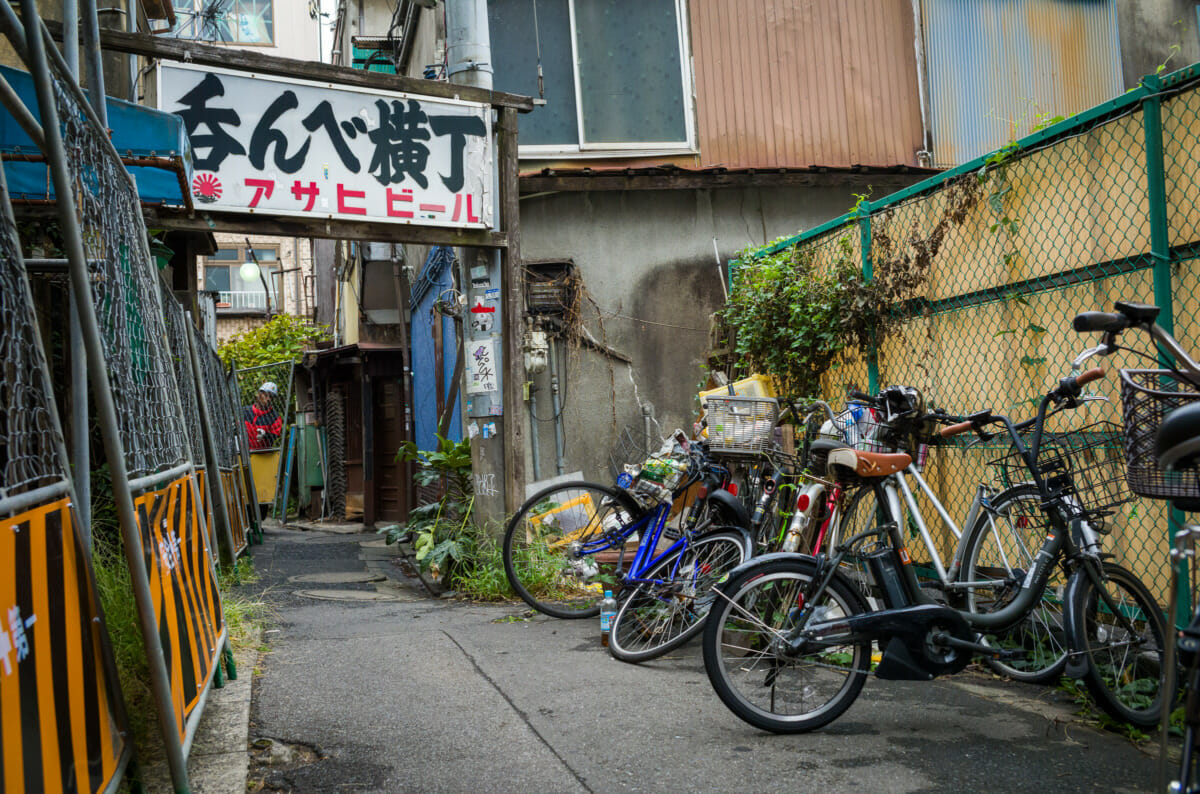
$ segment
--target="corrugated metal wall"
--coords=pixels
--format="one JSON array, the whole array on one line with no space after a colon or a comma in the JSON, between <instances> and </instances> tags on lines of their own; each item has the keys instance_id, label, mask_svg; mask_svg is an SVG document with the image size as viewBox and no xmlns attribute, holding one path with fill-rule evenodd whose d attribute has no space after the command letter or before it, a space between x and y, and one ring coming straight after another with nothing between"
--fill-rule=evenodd
<instances>
[{"instance_id":1,"label":"corrugated metal wall","mask_svg":"<svg viewBox=\"0 0 1200 794\"><path fill-rule=\"evenodd\" d=\"M750 167L786 167L917 164L915 153L923 146L914 39L914 15L911 0L756 0L694 0L689 3L701 166Z\"/></svg>"},{"instance_id":2,"label":"corrugated metal wall","mask_svg":"<svg viewBox=\"0 0 1200 794\"><path fill-rule=\"evenodd\" d=\"M1071 115L1113 98L1122 92L1121 63L1115 0L921 0L931 107L933 165L951 167L998 148L1030 132L1040 113L1048 117Z\"/></svg>"}]
</instances>

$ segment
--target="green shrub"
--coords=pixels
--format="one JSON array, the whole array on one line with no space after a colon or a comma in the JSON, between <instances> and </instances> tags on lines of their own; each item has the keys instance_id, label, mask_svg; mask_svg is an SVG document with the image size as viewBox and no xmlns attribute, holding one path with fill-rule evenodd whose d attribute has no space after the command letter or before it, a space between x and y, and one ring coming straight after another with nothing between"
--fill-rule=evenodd
<instances>
[{"instance_id":1,"label":"green shrub","mask_svg":"<svg viewBox=\"0 0 1200 794\"><path fill-rule=\"evenodd\" d=\"M227 366L235 362L237 367L242 369L285 361L298 361L305 350L318 343L332 338L327 326L314 324L302 318L286 315L277 315L264 325L235 335L219 347L218 354L222 362Z\"/></svg>"}]
</instances>

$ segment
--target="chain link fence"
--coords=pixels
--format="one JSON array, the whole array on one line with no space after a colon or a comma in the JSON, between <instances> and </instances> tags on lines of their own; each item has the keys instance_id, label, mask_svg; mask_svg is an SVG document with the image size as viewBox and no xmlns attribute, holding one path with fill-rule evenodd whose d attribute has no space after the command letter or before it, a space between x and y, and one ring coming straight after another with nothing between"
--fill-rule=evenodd
<instances>
[{"instance_id":1,"label":"chain link fence","mask_svg":"<svg viewBox=\"0 0 1200 794\"><path fill-rule=\"evenodd\" d=\"M164 310L164 321L170 348L172 361L181 399L185 426L192 460L198 468L203 468L206 461L203 441L200 406L193 386L198 376L193 369L188 336L191 331L191 325L182 307L164 282L160 278L161 297Z\"/></svg>"},{"instance_id":2,"label":"chain link fence","mask_svg":"<svg viewBox=\"0 0 1200 794\"><path fill-rule=\"evenodd\" d=\"M9 209L7 192L0 173L0 283L0 515L16 512L10 505L15 497L66 482L69 469L62 455L62 439L46 374L47 367L21 259L16 227Z\"/></svg>"},{"instance_id":3,"label":"chain link fence","mask_svg":"<svg viewBox=\"0 0 1200 794\"><path fill-rule=\"evenodd\" d=\"M1033 416L1039 399L1070 372L1070 360L1098 340L1073 332L1070 321L1081 310L1108 310L1120 299L1157 304L1185 348L1199 354L1200 270L1200 90L1200 69L1194 66L1161 79L1147 78L1143 87L988 155L878 201L862 203L853 213L771 247L771 253L791 247L823 268L851 259L869 279L886 267L903 266L921 276L915 298L894 307L903 324L874 349L847 355L821 382L827 399L839 401L848 387L870 389L896 384L917 387L931 404L961 416L986 409L1023 419ZM1164 502L1137 499L1106 519L1106 550L1131 569L1166 603L1169 508ZM989 463L1007 452L1007 443L961 443L935 450L926 469L927 478L956 521L965 515L976 482L995 478ZM1107 399L1056 416L1047 430L1078 430L1099 421L1122 423L1118 369L1156 367L1150 344L1130 331L1122 342L1149 352L1149 359L1124 352L1099 361L1111 374L1091 389ZM954 539L947 531L938 541L944 559L952 555ZM936 515L926 501L921 512Z\"/></svg>"},{"instance_id":4,"label":"chain link fence","mask_svg":"<svg viewBox=\"0 0 1200 794\"><path fill-rule=\"evenodd\" d=\"M293 366L291 361L283 361L259 366L237 369L237 381L239 385L242 410L242 419L246 426L250 451L280 450L286 442L286 431L294 422L291 399Z\"/></svg>"},{"instance_id":5,"label":"chain link fence","mask_svg":"<svg viewBox=\"0 0 1200 794\"><path fill-rule=\"evenodd\" d=\"M76 188L77 210L97 316L130 479L146 477L187 463L190 445L167 337L158 272L148 246L148 237L136 191L121 163L109 154L111 145L101 139L84 112L62 86L67 77L56 73L55 94L70 173Z\"/></svg>"}]
</instances>

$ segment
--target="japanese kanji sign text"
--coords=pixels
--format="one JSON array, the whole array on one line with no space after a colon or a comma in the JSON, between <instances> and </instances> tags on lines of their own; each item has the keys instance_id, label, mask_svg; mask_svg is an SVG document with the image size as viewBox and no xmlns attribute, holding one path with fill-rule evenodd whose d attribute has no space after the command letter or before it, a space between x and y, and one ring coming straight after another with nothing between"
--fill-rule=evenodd
<instances>
[{"instance_id":1,"label":"japanese kanji sign text","mask_svg":"<svg viewBox=\"0 0 1200 794\"><path fill-rule=\"evenodd\" d=\"M217 209L283 215L471 228L492 228L493 163L491 108L483 104L312 83L231 72L164 64L160 68L161 108L182 117L192 146L196 176L191 187L197 201Z\"/></svg>"}]
</instances>

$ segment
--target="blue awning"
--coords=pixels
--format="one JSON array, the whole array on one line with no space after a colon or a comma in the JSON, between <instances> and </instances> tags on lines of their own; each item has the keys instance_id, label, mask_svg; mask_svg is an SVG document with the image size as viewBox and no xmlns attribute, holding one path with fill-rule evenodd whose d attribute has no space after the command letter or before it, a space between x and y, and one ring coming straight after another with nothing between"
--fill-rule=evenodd
<instances>
[{"instance_id":1,"label":"blue awning","mask_svg":"<svg viewBox=\"0 0 1200 794\"><path fill-rule=\"evenodd\" d=\"M175 115L110 97L107 102L107 119L114 145L135 180L141 203L192 208L190 190L192 163L190 145L182 119ZM16 201L44 201L55 199L52 183L44 163L5 159L3 165L11 200ZM39 157L42 153L12 116L0 108L0 154ZM36 118L40 120L34 84L29 73L0 65L0 74L10 85Z\"/></svg>"}]
</instances>

